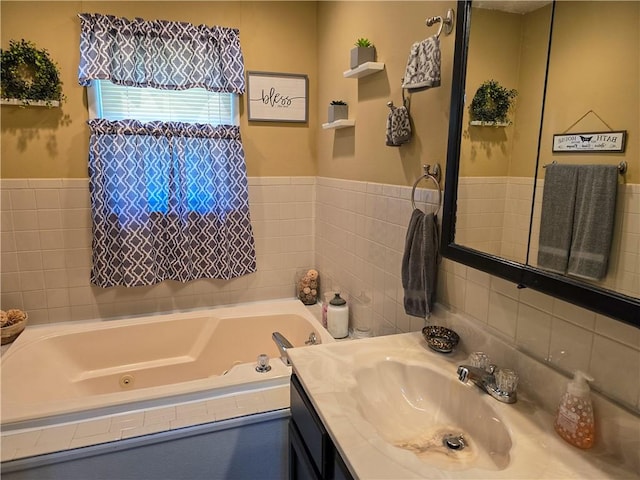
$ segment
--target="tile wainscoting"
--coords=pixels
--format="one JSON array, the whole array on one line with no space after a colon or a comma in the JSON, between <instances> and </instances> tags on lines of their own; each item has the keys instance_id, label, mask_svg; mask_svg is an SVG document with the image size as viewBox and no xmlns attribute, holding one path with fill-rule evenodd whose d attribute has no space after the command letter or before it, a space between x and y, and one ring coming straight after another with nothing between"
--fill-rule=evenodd
<instances>
[{"instance_id":1,"label":"tile wainscoting","mask_svg":"<svg viewBox=\"0 0 640 480\"><path fill-rule=\"evenodd\" d=\"M295 272L313 265L320 270L323 291L341 290L350 301L353 325L368 323L376 335L415 331L423 327L424 320L404 314L400 272L406 229L411 214L410 187L316 177L249 177L251 215L256 241L258 272L232 281L202 280L187 283L167 282L148 287L102 289L89 285L91 230L87 179L2 179L2 264L1 300L3 308L23 308L29 312L31 323L40 323L149 314L293 296ZM568 373L576 369L588 370L596 379L595 386L635 411L640 411L640 383L628 380L640 378L640 330L529 289L518 290L514 284L444 259L439 267L438 302L475 320L486 330L543 363ZM640 235L639 186L628 186L623 202L629 214L627 222L637 250ZM419 188L416 199L419 207L436 209L437 191ZM639 275L637 260L635 264L635 279Z\"/></svg>"},{"instance_id":2,"label":"tile wainscoting","mask_svg":"<svg viewBox=\"0 0 640 480\"><path fill-rule=\"evenodd\" d=\"M87 179L30 179L1 181L2 270L1 303L4 308L21 308L29 312L29 319L31 324L98 318L114 318L135 315L142 315L293 296L293 284L296 271L314 263L314 213L315 177L270 177L249 179L249 200L255 240L258 272L229 281L204 279L185 283L167 281L148 287L116 287L104 289L89 284L91 260L91 220Z\"/></svg>"}]
</instances>

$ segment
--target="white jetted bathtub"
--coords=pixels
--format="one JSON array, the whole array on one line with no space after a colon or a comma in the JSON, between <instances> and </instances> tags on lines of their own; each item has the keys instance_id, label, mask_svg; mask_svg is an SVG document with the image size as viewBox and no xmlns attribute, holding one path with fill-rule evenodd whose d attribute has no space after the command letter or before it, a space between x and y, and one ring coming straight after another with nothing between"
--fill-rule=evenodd
<instances>
[{"instance_id":1,"label":"white jetted bathtub","mask_svg":"<svg viewBox=\"0 0 640 480\"><path fill-rule=\"evenodd\" d=\"M281 360L279 351L272 337L272 332L280 331L296 348L303 347L313 333L319 344L334 341L306 307L297 300L278 300L205 310L132 319L67 323L28 327L3 356L1 362L2 384L2 429L31 428L56 423L83 420L100 415L111 415L142 408L155 408L169 403L192 402L212 397L288 385L290 370ZM270 356L271 371L264 373L256 372L256 359L261 353Z\"/></svg>"}]
</instances>

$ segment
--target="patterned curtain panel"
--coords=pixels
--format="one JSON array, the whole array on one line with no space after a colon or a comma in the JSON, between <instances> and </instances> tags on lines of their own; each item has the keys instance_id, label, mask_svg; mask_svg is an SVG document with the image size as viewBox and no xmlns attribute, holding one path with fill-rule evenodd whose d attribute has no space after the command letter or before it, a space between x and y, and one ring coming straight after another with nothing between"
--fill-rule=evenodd
<instances>
[{"instance_id":1,"label":"patterned curtain panel","mask_svg":"<svg viewBox=\"0 0 640 480\"><path fill-rule=\"evenodd\" d=\"M132 120L114 121L97 119L89 121L91 132L89 158L90 190L93 226L93 264L90 282L101 287L149 285L168 279L187 281L200 278L228 279L256 271L254 240L249 216L248 193L244 155L238 127L156 122L144 123Z\"/></svg>"},{"instance_id":2,"label":"patterned curtain panel","mask_svg":"<svg viewBox=\"0 0 640 480\"><path fill-rule=\"evenodd\" d=\"M188 23L158 20L148 21L137 18L133 20L106 15L84 13L79 15L81 20L79 84L87 87L92 79L110 80L113 84L176 90L199 87L212 91L243 94L245 87L243 58L237 29L221 27L196 26Z\"/></svg>"}]
</instances>

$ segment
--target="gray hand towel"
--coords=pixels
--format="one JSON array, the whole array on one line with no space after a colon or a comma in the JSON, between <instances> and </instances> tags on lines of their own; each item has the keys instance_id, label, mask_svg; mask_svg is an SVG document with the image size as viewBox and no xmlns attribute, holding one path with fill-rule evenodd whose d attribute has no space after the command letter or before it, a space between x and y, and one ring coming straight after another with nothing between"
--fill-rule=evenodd
<instances>
[{"instance_id":1,"label":"gray hand towel","mask_svg":"<svg viewBox=\"0 0 640 480\"><path fill-rule=\"evenodd\" d=\"M410 117L408 109L404 106L399 107L391 106L386 125L386 146L399 146L410 141L412 132L411 133Z\"/></svg>"},{"instance_id":2,"label":"gray hand towel","mask_svg":"<svg viewBox=\"0 0 640 480\"><path fill-rule=\"evenodd\" d=\"M580 165L578 169L578 175L573 234L573 239L570 250L568 269L569 275L592 280L602 280L606 274L613 232L618 178L618 168L614 165Z\"/></svg>"},{"instance_id":3,"label":"gray hand towel","mask_svg":"<svg viewBox=\"0 0 640 480\"><path fill-rule=\"evenodd\" d=\"M539 239L538 266L544 269L562 274L566 273L571 245L578 172L576 166L551 163L546 167L541 214L541 219Z\"/></svg>"},{"instance_id":4,"label":"gray hand towel","mask_svg":"<svg viewBox=\"0 0 640 480\"><path fill-rule=\"evenodd\" d=\"M404 290L404 306L406 314L423 318L429 318L435 298L438 260L438 235L436 218L433 213L424 214L420 209L415 209L412 214L407 231L405 246L402 263L402 283Z\"/></svg>"},{"instance_id":5,"label":"gray hand towel","mask_svg":"<svg viewBox=\"0 0 640 480\"><path fill-rule=\"evenodd\" d=\"M440 86L441 70L441 55L439 41L438 37L435 35L422 41L413 44L409 54L402 86L404 89L417 90Z\"/></svg>"}]
</instances>

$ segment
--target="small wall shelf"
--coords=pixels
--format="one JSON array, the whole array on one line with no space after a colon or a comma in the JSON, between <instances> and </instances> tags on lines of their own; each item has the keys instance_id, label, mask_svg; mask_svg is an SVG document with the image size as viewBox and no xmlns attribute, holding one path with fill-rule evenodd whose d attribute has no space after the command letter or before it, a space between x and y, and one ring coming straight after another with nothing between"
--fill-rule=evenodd
<instances>
[{"instance_id":1,"label":"small wall shelf","mask_svg":"<svg viewBox=\"0 0 640 480\"><path fill-rule=\"evenodd\" d=\"M5 105L23 106L28 107L32 106L39 107L60 107L60 102L53 100L49 101L31 100L27 100L29 104L25 104L22 100L18 99L9 99L3 98L0 100L0 104Z\"/></svg>"},{"instance_id":2,"label":"small wall shelf","mask_svg":"<svg viewBox=\"0 0 640 480\"><path fill-rule=\"evenodd\" d=\"M481 121L475 120L477 121L471 121L468 123L472 126L477 126L496 127L506 127L510 125L508 122L489 122Z\"/></svg>"},{"instance_id":3,"label":"small wall shelf","mask_svg":"<svg viewBox=\"0 0 640 480\"><path fill-rule=\"evenodd\" d=\"M322 128L325 129L339 129L344 128L351 127L355 126L355 120L353 119L340 119L330 123L326 123L322 124Z\"/></svg>"},{"instance_id":4,"label":"small wall shelf","mask_svg":"<svg viewBox=\"0 0 640 480\"><path fill-rule=\"evenodd\" d=\"M359 78L367 76L377 72L383 70L385 66L385 64L381 62L367 62L353 69L344 72L343 74L345 78Z\"/></svg>"}]
</instances>

